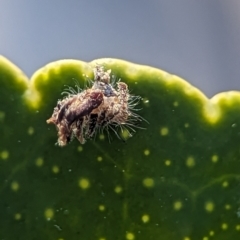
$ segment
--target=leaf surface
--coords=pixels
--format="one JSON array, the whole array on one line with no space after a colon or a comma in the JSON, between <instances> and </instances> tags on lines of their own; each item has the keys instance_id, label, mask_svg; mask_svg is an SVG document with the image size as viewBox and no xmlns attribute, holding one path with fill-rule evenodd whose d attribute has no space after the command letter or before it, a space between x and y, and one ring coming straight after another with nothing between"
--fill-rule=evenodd
<instances>
[{"instance_id":1,"label":"leaf surface","mask_svg":"<svg viewBox=\"0 0 240 240\"><path fill-rule=\"evenodd\" d=\"M29 81L24 74L4 57L0 57L0 180L1 184L0 213L0 239L40 239L63 240L88 239L92 240L139 240L144 239L183 240L238 239L240 235L240 93L233 91L219 94L210 99L181 78L151 67L138 65L117 59L99 59L89 63L73 60L62 60L51 63L38 70ZM50 117L58 99L62 98L61 94L68 85L73 87L76 83L82 88L87 87L89 79L93 79L92 69L96 63L104 65L106 69L111 69L115 76L128 84L131 93L142 97L139 114L149 122L141 124L146 130L138 129L134 135L126 141L119 140L112 132L110 143L106 133L97 135L96 139L82 145L76 140L64 148L56 147L57 133L53 125L47 125L46 120Z\"/></svg>"}]
</instances>

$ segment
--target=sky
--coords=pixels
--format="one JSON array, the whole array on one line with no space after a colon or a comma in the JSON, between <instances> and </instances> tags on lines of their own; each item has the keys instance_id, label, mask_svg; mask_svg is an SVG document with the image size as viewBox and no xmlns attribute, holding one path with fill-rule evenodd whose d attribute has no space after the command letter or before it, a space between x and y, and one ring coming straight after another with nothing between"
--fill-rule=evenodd
<instances>
[{"instance_id":1,"label":"sky","mask_svg":"<svg viewBox=\"0 0 240 240\"><path fill-rule=\"evenodd\" d=\"M101 0L88 1L78 0L43 0L39 1L25 0L0 0L0 53L21 68L29 78L39 68L52 61L63 59L77 59L89 62L95 59L108 57L122 59L136 63L153 66L182 77L201 90L210 98L219 92L233 90L240 90L240 0L203 0L199 1L185 0L123 0L119 1Z\"/></svg>"}]
</instances>

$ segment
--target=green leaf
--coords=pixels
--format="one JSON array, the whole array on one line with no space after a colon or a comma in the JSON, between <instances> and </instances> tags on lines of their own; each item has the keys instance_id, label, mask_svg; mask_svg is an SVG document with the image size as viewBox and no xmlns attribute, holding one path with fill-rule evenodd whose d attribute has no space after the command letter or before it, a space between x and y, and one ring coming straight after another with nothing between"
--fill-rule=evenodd
<instances>
[{"instance_id":1,"label":"green leaf","mask_svg":"<svg viewBox=\"0 0 240 240\"><path fill-rule=\"evenodd\" d=\"M233 91L219 94L209 99L197 89L178 77L157 69L114 59L99 59L90 63L73 60L63 60L50 63L36 72L30 82L20 70L2 56L0 59L0 187L0 239L40 239L63 240L88 239L92 240L154 240L158 239L169 240L182 240L239 239L240 235L240 93ZM76 140L64 148L55 145L57 134L55 127L46 123L66 86L74 86L77 82L83 89L93 77L92 69L96 63L105 65L105 69L111 69L113 74L128 84L131 93L142 97L139 114L149 122L141 125L146 130L138 129L134 135L126 141L119 140L112 132L110 143L107 135L97 135L96 140L89 140L83 146Z\"/></svg>"}]
</instances>

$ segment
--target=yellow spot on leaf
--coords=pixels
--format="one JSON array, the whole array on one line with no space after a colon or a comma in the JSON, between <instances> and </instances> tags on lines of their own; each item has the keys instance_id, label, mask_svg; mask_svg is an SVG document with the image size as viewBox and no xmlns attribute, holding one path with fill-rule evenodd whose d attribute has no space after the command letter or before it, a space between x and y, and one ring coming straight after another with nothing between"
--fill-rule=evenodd
<instances>
[{"instance_id":1,"label":"yellow spot on leaf","mask_svg":"<svg viewBox=\"0 0 240 240\"><path fill-rule=\"evenodd\" d=\"M142 220L144 224L145 223L149 222L150 218L149 215L145 214L142 216Z\"/></svg>"},{"instance_id":2,"label":"yellow spot on leaf","mask_svg":"<svg viewBox=\"0 0 240 240\"><path fill-rule=\"evenodd\" d=\"M227 223L223 223L221 226L221 227L223 230L227 230L228 226L228 224Z\"/></svg>"},{"instance_id":3,"label":"yellow spot on leaf","mask_svg":"<svg viewBox=\"0 0 240 240\"><path fill-rule=\"evenodd\" d=\"M42 166L44 162L43 158L40 157L36 159L35 163L37 167L41 167Z\"/></svg>"},{"instance_id":4,"label":"yellow spot on leaf","mask_svg":"<svg viewBox=\"0 0 240 240\"><path fill-rule=\"evenodd\" d=\"M146 104L144 105L148 107L149 105L149 99L145 98L143 98L143 103Z\"/></svg>"},{"instance_id":5,"label":"yellow spot on leaf","mask_svg":"<svg viewBox=\"0 0 240 240\"><path fill-rule=\"evenodd\" d=\"M222 184L222 187L226 188L226 186L227 188L229 184L228 181L224 181Z\"/></svg>"},{"instance_id":6,"label":"yellow spot on leaf","mask_svg":"<svg viewBox=\"0 0 240 240\"><path fill-rule=\"evenodd\" d=\"M165 160L165 164L166 166L170 166L171 164L171 160Z\"/></svg>"},{"instance_id":7,"label":"yellow spot on leaf","mask_svg":"<svg viewBox=\"0 0 240 240\"><path fill-rule=\"evenodd\" d=\"M135 238L134 234L129 232L126 234L126 239L129 240L134 240Z\"/></svg>"},{"instance_id":8,"label":"yellow spot on leaf","mask_svg":"<svg viewBox=\"0 0 240 240\"><path fill-rule=\"evenodd\" d=\"M182 209L183 205L181 201L175 201L173 205L174 210L178 211Z\"/></svg>"},{"instance_id":9,"label":"yellow spot on leaf","mask_svg":"<svg viewBox=\"0 0 240 240\"><path fill-rule=\"evenodd\" d=\"M184 126L186 128L190 127L189 126L189 123L185 123Z\"/></svg>"},{"instance_id":10,"label":"yellow spot on leaf","mask_svg":"<svg viewBox=\"0 0 240 240\"><path fill-rule=\"evenodd\" d=\"M217 163L219 158L218 157L217 155L213 155L211 159L213 163Z\"/></svg>"},{"instance_id":11,"label":"yellow spot on leaf","mask_svg":"<svg viewBox=\"0 0 240 240\"><path fill-rule=\"evenodd\" d=\"M54 217L54 210L51 208L47 208L44 213L45 218L49 221L50 220Z\"/></svg>"},{"instance_id":12,"label":"yellow spot on leaf","mask_svg":"<svg viewBox=\"0 0 240 240\"><path fill-rule=\"evenodd\" d=\"M184 237L183 240L191 240L190 237Z\"/></svg>"},{"instance_id":13,"label":"yellow spot on leaf","mask_svg":"<svg viewBox=\"0 0 240 240\"><path fill-rule=\"evenodd\" d=\"M104 140L105 138L106 137L102 134L100 134L99 137L100 140Z\"/></svg>"},{"instance_id":14,"label":"yellow spot on leaf","mask_svg":"<svg viewBox=\"0 0 240 240\"><path fill-rule=\"evenodd\" d=\"M226 210L230 210L231 209L231 205L227 204L226 203L225 208Z\"/></svg>"},{"instance_id":15,"label":"yellow spot on leaf","mask_svg":"<svg viewBox=\"0 0 240 240\"><path fill-rule=\"evenodd\" d=\"M0 112L0 121L3 121L5 117L5 113L1 111Z\"/></svg>"},{"instance_id":16,"label":"yellow spot on leaf","mask_svg":"<svg viewBox=\"0 0 240 240\"><path fill-rule=\"evenodd\" d=\"M52 168L53 173L57 174L57 172L58 174L60 170L58 166L56 165L55 164Z\"/></svg>"},{"instance_id":17,"label":"yellow spot on leaf","mask_svg":"<svg viewBox=\"0 0 240 240\"><path fill-rule=\"evenodd\" d=\"M214 231L210 231L209 234L210 236L214 236L215 232Z\"/></svg>"},{"instance_id":18,"label":"yellow spot on leaf","mask_svg":"<svg viewBox=\"0 0 240 240\"><path fill-rule=\"evenodd\" d=\"M175 107L179 106L179 104L176 100L173 104Z\"/></svg>"},{"instance_id":19,"label":"yellow spot on leaf","mask_svg":"<svg viewBox=\"0 0 240 240\"><path fill-rule=\"evenodd\" d=\"M148 188L150 188L154 186L154 180L151 178L145 178L143 181L143 185Z\"/></svg>"},{"instance_id":20,"label":"yellow spot on leaf","mask_svg":"<svg viewBox=\"0 0 240 240\"><path fill-rule=\"evenodd\" d=\"M125 128L121 133L122 138L126 140L132 136L129 132L129 130L128 132Z\"/></svg>"},{"instance_id":21,"label":"yellow spot on leaf","mask_svg":"<svg viewBox=\"0 0 240 240\"><path fill-rule=\"evenodd\" d=\"M1 159L3 160L7 160L9 157L9 152L5 150L1 152L0 155Z\"/></svg>"},{"instance_id":22,"label":"yellow spot on leaf","mask_svg":"<svg viewBox=\"0 0 240 240\"><path fill-rule=\"evenodd\" d=\"M83 189L88 189L90 187L90 183L88 179L87 178L83 178L79 180L79 187Z\"/></svg>"},{"instance_id":23,"label":"yellow spot on leaf","mask_svg":"<svg viewBox=\"0 0 240 240\"><path fill-rule=\"evenodd\" d=\"M149 149L145 149L144 151L144 155L147 156L151 153L150 152Z\"/></svg>"},{"instance_id":24,"label":"yellow spot on leaf","mask_svg":"<svg viewBox=\"0 0 240 240\"><path fill-rule=\"evenodd\" d=\"M208 212L212 212L214 210L215 206L213 202L211 201L209 201L205 203L205 210Z\"/></svg>"},{"instance_id":25,"label":"yellow spot on leaf","mask_svg":"<svg viewBox=\"0 0 240 240\"><path fill-rule=\"evenodd\" d=\"M19 189L19 183L17 181L13 181L15 182L12 182L11 187L12 190L14 191L18 191Z\"/></svg>"},{"instance_id":26,"label":"yellow spot on leaf","mask_svg":"<svg viewBox=\"0 0 240 240\"><path fill-rule=\"evenodd\" d=\"M209 238L207 237L203 237L203 240L209 240Z\"/></svg>"},{"instance_id":27,"label":"yellow spot on leaf","mask_svg":"<svg viewBox=\"0 0 240 240\"><path fill-rule=\"evenodd\" d=\"M186 161L186 166L190 168L191 168L195 166L195 159L192 157L188 157Z\"/></svg>"},{"instance_id":28,"label":"yellow spot on leaf","mask_svg":"<svg viewBox=\"0 0 240 240\"><path fill-rule=\"evenodd\" d=\"M15 221L16 220L20 220L21 218L21 214L20 213L16 213L14 216Z\"/></svg>"},{"instance_id":29,"label":"yellow spot on leaf","mask_svg":"<svg viewBox=\"0 0 240 240\"><path fill-rule=\"evenodd\" d=\"M101 162L103 159L101 156L98 156L97 159L97 161Z\"/></svg>"},{"instance_id":30,"label":"yellow spot on leaf","mask_svg":"<svg viewBox=\"0 0 240 240\"><path fill-rule=\"evenodd\" d=\"M105 210L105 206L103 205L99 205L99 211L104 211Z\"/></svg>"},{"instance_id":31,"label":"yellow spot on leaf","mask_svg":"<svg viewBox=\"0 0 240 240\"><path fill-rule=\"evenodd\" d=\"M99 238L99 240L106 240L106 238L101 238L103 237Z\"/></svg>"},{"instance_id":32,"label":"yellow spot on leaf","mask_svg":"<svg viewBox=\"0 0 240 240\"><path fill-rule=\"evenodd\" d=\"M235 229L238 231L240 231L240 225L236 225Z\"/></svg>"},{"instance_id":33,"label":"yellow spot on leaf","mask_svg":"<svg viewBox=\"0 0 240 240\"><path fill-rule=\"evenodd\" d=\"M79 151L77 152L82 152L83 151L83 147L82 146L78 146L77 150Z\"/></svg>"},{"instance_id":34,"label":"yellow spot on leaf","mask_svg":"<svg viewBox=\"0 0 240 240\"><path fill-rule=\"evenodd\" d=\"M168 135L169 131L167 127L164 127L160 129L160 133L163 137L164 136Z\"/></svg>"},{"instance_id":35,"label":"yellow spot on leaf","mask_svg":"<svg viewBox=\"0 0 240 240\"><path fill-rule=\"evenodd\" d=\"M33 108L37 109L41 100L41 98L39 92L37 91L33 88L29 89L25 91L24 95L23 95L24 97ZM42 74L44 73L41 74L44 80L44 77L46 80L46 74Z\"/></svg>"},{"instance_id":36,"label":"yellow spot on leaf","mask_svg":"<svg viewBox=\"0 0 240 240\"><path fill-rule=\"evenodd\" d=\"M29 135L32 135L34 132L34 128L33 127L29 127L27 131Z\"/></svg>"},{"instance_id":37,"label":"yellow spot on leaf","mask_svg":"<svg viewBox=\"0 0 240 240\"><path fill-rule=\"evenodd\" d=\"M114 190L116 194L117 192L118 194L122 192L122 187L120 186L116 186Z\"/></svg>"}]
</instances>

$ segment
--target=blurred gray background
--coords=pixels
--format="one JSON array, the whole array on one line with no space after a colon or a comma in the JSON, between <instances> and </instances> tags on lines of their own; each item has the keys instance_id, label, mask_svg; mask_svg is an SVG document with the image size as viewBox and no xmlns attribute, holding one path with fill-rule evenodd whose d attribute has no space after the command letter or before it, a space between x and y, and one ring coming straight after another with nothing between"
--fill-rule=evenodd
<instances>
[{"instance_id":1,"label":"blurred gray background","mask_svg":"<svg viewBox=\"0 0 240 240\"><path fill-rule=\"evenodd\" d=\"M97 58L108 57L118 58L163 69L171 73L176 74L186 79L210 97L221 91L234 90L240 90L240 0L234 0L146 0L123 0L119 1L101 0L89 1L73 0L43 0L39 1L25 0L0 0L0 53L8 58L21 68L29 77L39 68L52 61L67 58L71 58L89 61Z\"/></svg>"}]
</instances>

